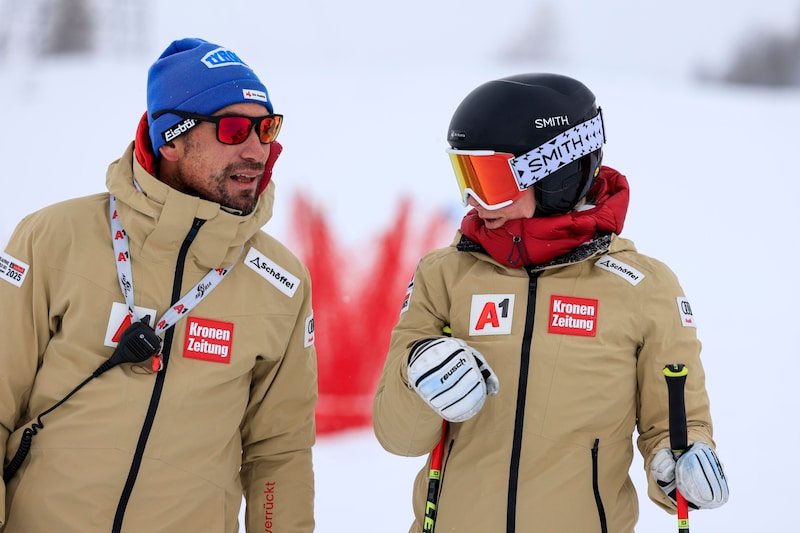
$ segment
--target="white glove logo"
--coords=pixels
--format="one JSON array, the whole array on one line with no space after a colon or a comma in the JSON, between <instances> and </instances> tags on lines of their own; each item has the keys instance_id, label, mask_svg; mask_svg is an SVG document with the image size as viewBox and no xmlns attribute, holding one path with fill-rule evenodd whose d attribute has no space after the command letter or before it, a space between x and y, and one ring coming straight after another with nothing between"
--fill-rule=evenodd
<instances>
[{"instance_id":1,"label":"white glove logo","mask_svg":"<svg viewBox=\"0 0 800 533\"><path fill-rule=\"evenodd\" d=\"M457 364L446 373L444 375L441 379L441 383L444 384L444 383L449 377L455 373L457 369L467 363L467 359L461 358Z\"/></svg>"},{"instance_id":2,"label":"white glove logo","mask_svg":"<svg viewBox=\"0 0 800 533\"><path fill-rule=\"evenodd\" d=\"M474 416L482 407L488 395L496 395L499 389L499 382L483 356L460 339L447 337L422 340L415 344L410 353L408 369L409 386L418 393L425 402L445 419L452 422L462 422Z\"/></svg>"}]
</instances>

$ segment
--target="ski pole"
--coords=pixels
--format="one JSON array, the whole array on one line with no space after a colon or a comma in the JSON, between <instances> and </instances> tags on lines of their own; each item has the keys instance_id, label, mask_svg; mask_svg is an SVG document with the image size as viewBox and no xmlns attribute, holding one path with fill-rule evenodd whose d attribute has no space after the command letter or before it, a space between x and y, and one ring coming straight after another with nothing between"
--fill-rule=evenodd
<instances>
[{"instance_id":1,"label":"ski pole","mask_svg":"<svg viewBox=\"0 0 800 533\"><path fill-rule=\"evenodd\" d=\"M663 369L668 389L669 413L669 426L670 446L676 462L688 447L688 432L685 405L684 390L688 369L684 364L669 364ZM677 507L678 533L689 533L688 503L676 486L675 494Z\"/></svg>"},{"instance_id":2,"label":"ski pole","mask_svg":"<svg viewBox=\"0 0 800 533\"><path fill-rule=\"evenodd\" d=\"M438 503L439 491L441 479L441 471L444 445L448 426L447 421L443 419L441 438L431 453L431 463L429 471L428 489L424 522L423 527L423 533L433 533L434 531ZM444 325L441 332L446 336L452 336L452 331L449 325Z\"/></svg>"},{"instance_id":3,"label":"ski pole","mask_svg":"<svg viewBox=\"0 0 800 533\"><path fill-rule=\"evenodd\" d=\"M442 420L442 434L439 441L431 453L431 462L429 472L428 489L425 514L423 528L423 533L434 533L439 493L443 455L443 450L446 438L447 426L447 420Z\"/></svg>"}]
</instances>

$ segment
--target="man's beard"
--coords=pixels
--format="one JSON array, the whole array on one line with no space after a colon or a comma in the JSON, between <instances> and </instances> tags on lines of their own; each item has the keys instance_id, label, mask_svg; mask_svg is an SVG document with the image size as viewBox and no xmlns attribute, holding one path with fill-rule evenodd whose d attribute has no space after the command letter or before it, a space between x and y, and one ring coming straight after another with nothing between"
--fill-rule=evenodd
<instances>
[{"instance_id":1,"label":"man's beard","mask_svg":"<svg viewBox=\"0 0 800 533\"><path fill-rule=\"evenodd\" d=\"M264 170L262 165L252 165L246 169L230 167L226 167L223 172L219 175L214 176L214 181L217 185L216 190L216 198L210 200L218 202L222 206L234 210L239 211L241 215L248 215L254 211L258 201L258 193L259 189L258 185L263 178L263 172ZM245 170L257 170L262 174L256 179L256 183L254 188L247 191L243 191L237 195L233 195L227 190L225 186L230 176Z\"/></svg>"},{"instance_id":2,"label":"man's beard","mask_svg":"<svg viewBox=\"0 0 800 533\"><path fill-rule=\"evenodd\" d=\"M265 164L256 162L231 164L205 182L210 184L209 189L205 191L201 190L194 185L197 181L195 177L188 176L183 165L178 165L173 183L179 185L181 192L210 201L215 202L228 209L237 211L240 216L248 215L254 211L258 201L258 194L260 182L264 179ZM232 195L226 187L231 177L243 172L257 172L259 177L255 181L254 187L247 191L241 191L239 195ZM200 149L189 134L186 139L185 150L185 157Z\"/></svg>"},{"instance_id":3,"label":"man's beard","mask_svg":"<svg viewBox=\"0 0 800 533\"><path fill-rule=\"evenodd\" d=\"M231 194L226 186L231 175L247 170L256 170L263 173L263 165L252 165L243 169L241 165L236 167L232 166L227 167L220 173L212 176L211 185L211 190L201 190L195 187L190 180L186 179L182 169L178 169L176 182L181 184L184 193L210 201L215 202L228 209L237 211L242 216L250 214L254 211L258 201L258 183L251 189L236 195ZM263 174L255 181L260 182L263 178Z\"/></svg>"}]
</instances>

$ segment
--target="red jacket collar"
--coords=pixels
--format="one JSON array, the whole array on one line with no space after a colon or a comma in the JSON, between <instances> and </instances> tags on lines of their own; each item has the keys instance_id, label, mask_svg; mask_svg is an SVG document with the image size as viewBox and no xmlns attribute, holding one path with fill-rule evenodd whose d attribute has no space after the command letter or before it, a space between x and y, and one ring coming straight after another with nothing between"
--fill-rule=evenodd
<instances>
[{"instance_id":1,"label":"red jacket collar","mask_svg":"<svg viewBox=\"0 0 800 533\"><path fill-rule=\"evenodd\" d=\"M557 216L510 220L503 227L493 230L487 228L474 209L467 213L461 224L462 233L471 240L480 244L487 253L498 262L514 268L535 264L539 265L547 263L570 252L599 235L611 233L619 234L622 230L627 212L629 199L629 187L625 176L608 167L602 167L596 182L586 197L593 199L594 207L583 211L575 211Z\"/></svg>"}]
</instances>

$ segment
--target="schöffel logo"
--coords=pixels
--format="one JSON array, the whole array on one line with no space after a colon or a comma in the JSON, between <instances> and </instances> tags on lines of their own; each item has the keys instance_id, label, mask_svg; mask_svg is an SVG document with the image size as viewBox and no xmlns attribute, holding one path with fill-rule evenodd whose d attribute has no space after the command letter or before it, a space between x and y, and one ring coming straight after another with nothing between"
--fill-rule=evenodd
<instances>
[{"instance_id":1,"label":"sch\u00f6ffel logo","mask_svg":"<svg viewBox=\"0 0 800 533\"><path fill-rule=\"evenodd\" d=\"M276 263L259 252L255 248L251 248L245 260L246 265L253 270L287 296L293 297L300 283L300 279L293 275L286 269Z\"/></svg>"},{"instance_id":2,"label":"sch\u00f6ffel logo","mask_svg":"<svg viewBox=\"0 0 800 533\"><path fill-rule=\"evenodd\" d=\"M208 53L202 58L202 62L209 68L213 68L238 65L250 68L233 52L225 48L220 47Z\"/></svg>"},{"instance_id":3,"label":"sch\u00f6ffel logo","mask_svg":"<svg viewBox=\"0 0 800 533\"><path fill-rule=\"evenodd\" d=\"M163 132L162 136L166 142L170 142L182 134L188 131L197 125L199 122L192 118L188 118Z\"/></svg>"},{"instance_id":4,"label":"sch\u00f6ffel logo","mask_svg":"<svg viewBox=\"0 0 800 533\"><path fill-rule=\"evenodd\" d=\"M612 259L610 255L603 255L595 264L596 266L621 277L630 283L635 286L644 279L645 275L640 271L629 265L620 261Z\"/></svg>"}]
</instances>

